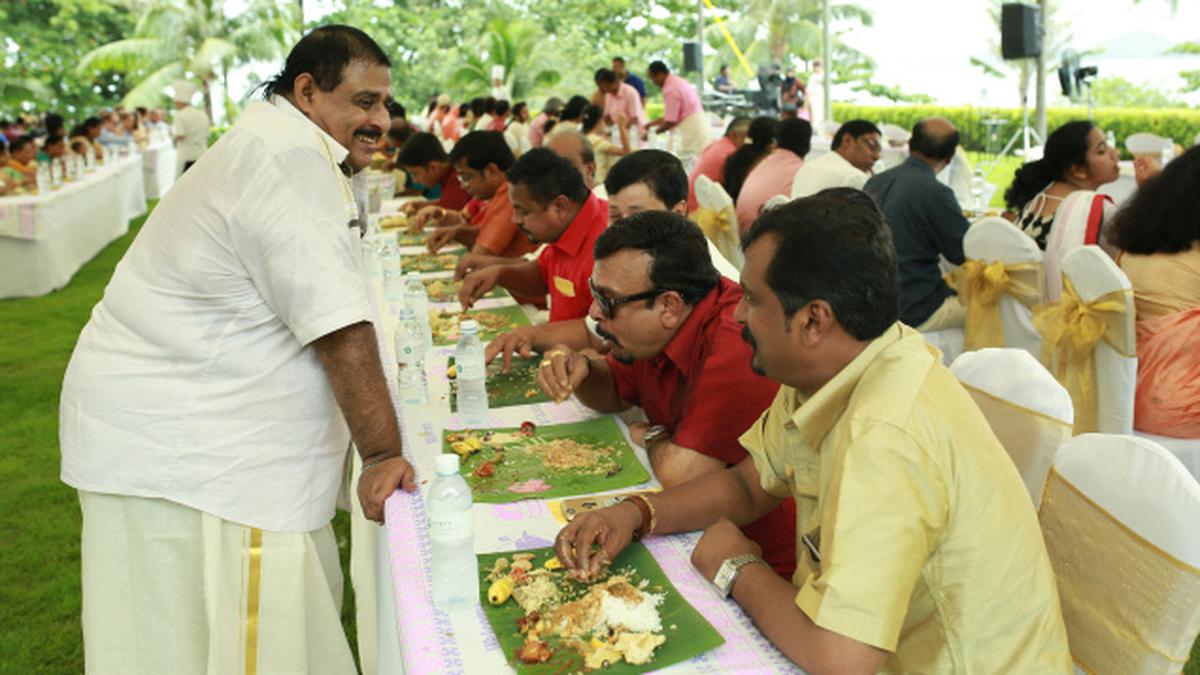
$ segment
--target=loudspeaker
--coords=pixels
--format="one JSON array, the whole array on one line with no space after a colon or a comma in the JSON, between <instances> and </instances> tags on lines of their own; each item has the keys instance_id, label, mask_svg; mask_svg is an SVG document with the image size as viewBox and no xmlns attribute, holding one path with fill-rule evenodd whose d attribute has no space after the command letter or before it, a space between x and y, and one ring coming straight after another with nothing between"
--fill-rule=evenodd
<instances>
[{"instance_id":1,"label":"loudspeaker","mask_svg":"<svg viewBox=\"0 0 1200 675\"><path fill-rule=\"evenodd\" d=\"M1041 36L1040 13L1039 6L1014 3L1002 4L1001 26L1002 40L1002 55L1004 59L1013 59L1037 57L1041 54Z\"/></svg>"},{"instance_id":2,"label":"loudspeaker","mask_svg":"<svg viewBox=\"0 0 1200 675\"><path fill-rule=\"evenodd\" d=\"M682 43L683 55L683 72L697 72L701 70L702 66L702 47L700 43L692 41L686 41Z\"/></svg>"}]
</instances>

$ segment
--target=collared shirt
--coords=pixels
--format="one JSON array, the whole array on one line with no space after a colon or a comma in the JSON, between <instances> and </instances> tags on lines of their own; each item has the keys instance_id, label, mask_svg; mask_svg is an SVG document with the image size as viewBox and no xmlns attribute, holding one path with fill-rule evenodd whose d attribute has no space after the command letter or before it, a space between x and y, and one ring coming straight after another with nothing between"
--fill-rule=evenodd
<instances>
[{"instance_id":1,"label":"collared shirt","mask_svg":"<svg viewBox=\"0 0 1200 675\"><path fill-rule=\"evenodd\" d=\"M192 106L188 106L175 113L173 134L178 137L183 136L176 145L180 162L196 161L204 154L208 147L211 123L207 115L202 111Z\"/></svg>"},{"instance_id":2,"label":"collared shirt","mask_svg":"<svg viewBox=\"0 0 1200 675\"><path fill-rule=\"evenodd\" d=\"M538 114L529 125L528 138L531 147L540 147L543 145L545 133L545 125L551 118L544 112Z\"/></svg>"},{"instance_id":3,"label":"collared shirt","mask_svg":"<svg viewBox=\"0 0 1200 675\"><path fill-rule=\"evenodd\" d=\"M359 214L350 184L338 167L348 152L284 99L250 104L203 161L187 172L158 205L119 265L80 337L67 370L61 396L60 429L63 480L77 489L170 500L234 522L274 531L305 532L324 526L332 517L351 435L311 342L344 327L371 319L358 230L347 225Z\"/></svg>"},{"instance_id":4,"label":"collared shirt","mask_svg":"<svg viewBox=\"0 0 1200 675\"><path fill-rule=\"evenodd\" d=\"M1196 242L1187 250L1176 253L1137 254L1125 252L1118 257L1118 263L1131 282L1134 292L1136 315L1139 320L1152 317L1163 316L1200 307L1200 242Z\"/></svg>"},{"instance_id":5,"label":"collared shirt","mask_svg":"<svg viewBox=\"0 0 1200 675\"><path fill-rule=\"evenodd\" d=\"M796 605L818 626L891 653L882 672L961 673L1071 673L1071 661L1054 578L1035 512L1017 470L969 395L942 364L940 356L915 330L895 323L809 398L784 385L768 410L741 439L759 469L762 487L776 496L794 496L797 510Z\"/></svg>"},{"instance_id":6,"label":"collared shirt","mask_svg":"<svg viewBox=\"0 0 1200 675\"><path fill-rule=\"evenodd\" d=\"M629 72L627 72L623 83L630 84L638 93L639 97L644 100L646 97L646 87L644 82L640 77Z\"/></svg>"},{"instance_id":7,"label":"collared shirt","mask_svg":"<svg viewBox=\"0 0 1200 675\"><path fill-rule=\"evenodd\" d=\"M869 179L863 189L878 202L891 229L899 261L901 319L910 326L917 326L925 322L954 292L943 280L939 262L940 255L956 265L964 262L963 237L970 225L950 188L938 182L932 168L920 158L910 157L904 163Z\"/></svg>"},{"instance_id":8,"label":"collared shirt","mask_svg":"<svg viewBox=\"0 0 1200 675\"><path fill-rule=\"evenodd\" d=\"M738 284L722 276L717 287L700 300L660 354L625 365L609 354L606 358L622 400L643 408L651 424L662 425L671 430L672 442L732 466L748 456L737 437L763 413L780 385L750 370L752 350L742 336L742 329L732 314L743 293ZM744 527L746 534L763 546L765 559L782 575L790 575L795 565L795 507L790 499L765 517Z\"/></svg>"},{"instance_id":9,"label":"collared shirt","mask_svg":"<svg viewBox=\"0 0 1200 675\"><path fill-rule=\"evenodd\" d=\"M556 242L545 247L536 260L544 282L549 290L549 322L586 317L593 302L588 283L594 262L593 252L595 240L608 225L608 203L590 194L577 215Z\"/></svg>"},{"instance_id":10,"label":"collared shirt","mask_svg":"<svg viewBox=\"0 0 1200 675\"><path fill-rule=\"evenodd\" d=\"M823 155L806 161L803 167L795 174L791 192L792 199L811 196L825 189L840 187L848 187L861 190L870 176L850 163L836 151L830 151Z\"/></svg>"},{"instance_id":11,"label":"collared shirt","mask_svg":"<svg viewBox=\"0 0 1200 675\"><path fill-rule=\"evenodd\" d=\"M517 226L513 220L513 208L510 200L507 180L505 180L496 192L470 220L470 224L480 228L475 243L485 247L494 255L515 258L535 250L536 246Z\"/></svg>"},{"instance_id":12,"label":"collared shirt","mask_svg":"<svg viewBox=\"0 0 1200 675\"><path fill-rule=\"evenodd\" d=\"M641 98L633 87L626 83L620 83L617 94L604 94L605 105L604 109L605 115L611 118L615 123L619 116L623 116L627 121L635 125L638 130L644 129L647 121Z\"/></svg>"},{"instance_id":13,"label":"collared shirt","mask_svg":"<svg viewBox=\"0 0 1200 675\"><path fill-rule=\"evenodd\" d=\"M805 160L791 150L776 148L756 165L747 176L740 191L736 204L736 212L740 231L745 232L757 219L764 203L776 195L789 195L796 173L802 168Z\"/></svg>"},{"instance_id":14,"label":"collared shirt","mask_svg":"<svg viewBox=\"0 0 1200 675\"><path fill-rule=\"evenodd\" d=\"M680 122L694 114L703 112L699 97L694 87L687 80L674 74L668 74L663 84L662 90L664 105L663 119L669 122Z\"/></svg>"},{"instance_id":15,"label":"collared shirt","mask_svg":"<svg viewBox=\"0 0 1200 675\"><path fill-rule=\"evenodd\" d=\"M459 181L456 169L451 164L442 179L440 193L437 199L437 205L443 208L456 210L464 208L472 198Z\"/></svg>"},{"instance_id":16,"label":"collared shirt","mask_svg":"<svg viewBox=\"0 0 1200 675\"><path fill-rule=\"evenodd\" d=\"M737 150L737 145L726 136L722 136L707 145L699 156L695 165L689 175L689 186L688 209L689 213L698 208L695 192L695 181L702 174L718 184L722 183L725 160Z\"/></svg>"}]
</instances>

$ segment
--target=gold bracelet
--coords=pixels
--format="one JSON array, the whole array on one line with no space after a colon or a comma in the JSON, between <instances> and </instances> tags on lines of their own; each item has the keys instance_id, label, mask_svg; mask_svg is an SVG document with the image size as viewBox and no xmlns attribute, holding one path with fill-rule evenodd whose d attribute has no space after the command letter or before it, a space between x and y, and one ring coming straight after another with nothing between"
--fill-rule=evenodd
<instances>
[{"instance_id":1,"label":"gold bracelet","mask_svg":"<svg viewBox=\"0 0 1200 675\"><path fill-rule=\"evenodd\" d=\"M634 539L642 539L652 534L656 528L657 522L657 518L655 508L646 495L642 494L632 494L625 497L625 501L634 502L642 516L642 524L638 531L635 531Z\"/></svg>"}]
</instances>

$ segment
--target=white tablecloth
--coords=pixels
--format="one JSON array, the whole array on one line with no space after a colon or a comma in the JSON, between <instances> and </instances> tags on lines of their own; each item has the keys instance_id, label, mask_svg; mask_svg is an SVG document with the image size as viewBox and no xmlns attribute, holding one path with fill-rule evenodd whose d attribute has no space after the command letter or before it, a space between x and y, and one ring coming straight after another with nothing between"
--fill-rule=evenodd
<instances>
[{"instance_id":1,"label":"white tablecloth","mask_svg":"<svg viewBox=\"0 0 1200 675\"><path fill-rule=\"evenodd\" d=\"M0 198L0 297L23 297L43 295L66 285L78 269L112 241L127 233L130 219L145 213L146 207L141 156L135 154L116 161L47 195L20 196Z\"/></svg>"},{"instance_id":2,"label":"white tablecloth","mask_svg":"<svg viewBox=\"0 0 1200 675\"><path fill-rule=\"evenodd\" d=\"M168 141L147 148L143 153L143 166L145 195L146 199L160 199L172 185L176 177L177 152L172 143Z\"/></svg>"},{"instance_id":3,"label":"white tablecloth","mask_svg":"<svg viewBox=\"0 0 1200 675\"><path fill-rule=\"evenodd\" d=\"M373 586L378 599L376 627L358 626L360 632L374 629L377 636L376 673L390 675L402 673L512 673L481 608L451 616L433 607L429 584L430 556L423 491L413 495L398 492L388 500L385 512L387 527L378 529L371 558L378 563ZM725 638L725 644L691 660L668 668L664 672L748 673L799 672L795 667L765 639L735 603L720 598L690 564L690 554L699 533L650 538L645 544L677 589ZM529 500L507 504L477 504L474 509L477 553L550 546L561 525L549 508L553 500ZM427 363L430 380L430 405L399 408L406 451L417 470L422 491L428 486L424 478L434 475L434 459L441 451L441 432L448 424L457 426L457 416L450 414L445 366L453 347L442 347ZM540 425L582 420L598 415L572 400L565 404L543 403L492 410L489 421L493 426L515 426L528 419ZM364 247L372 273L378 315L381 354L396 398L394 357L391 341L395 318L381 296L378 272L367 243ZM641 448L634 450L643 465L650 466ZM511 304L511 300L486 300L488 304ZM641 487L657 486L653 480ZM358 603L371 601L360 595Z\"/></svg>"}]
</instances>

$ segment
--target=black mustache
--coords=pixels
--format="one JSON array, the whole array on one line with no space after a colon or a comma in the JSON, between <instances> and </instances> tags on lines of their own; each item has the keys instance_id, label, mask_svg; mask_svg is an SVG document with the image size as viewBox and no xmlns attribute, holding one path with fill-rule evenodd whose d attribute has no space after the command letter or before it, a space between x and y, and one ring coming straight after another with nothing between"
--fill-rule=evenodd
<instances>
[{"instance_id":1,"label":"black mustache","mask_svg":"<svg viewBox=\"0 0 1200 675\"><path fill-rule=\"evenodd\" d=\"M614 337L611 333L607 331L602 328L597 324L595 328L597 334L601 337L611 342L615 346L619 346L621 342Z\"/></svg>"},{"instance_id":2,"label":"black mustache","mask_svg":"<svg viewBox=\"0 0 1200 675\"><path fill-rule=\"evenodd\" d=\"M753 335L749 330L748 326L743 326L741 335L742 339L754 348L756 348L757 344L755 339Z\"/></svg>"}]
</instances>

